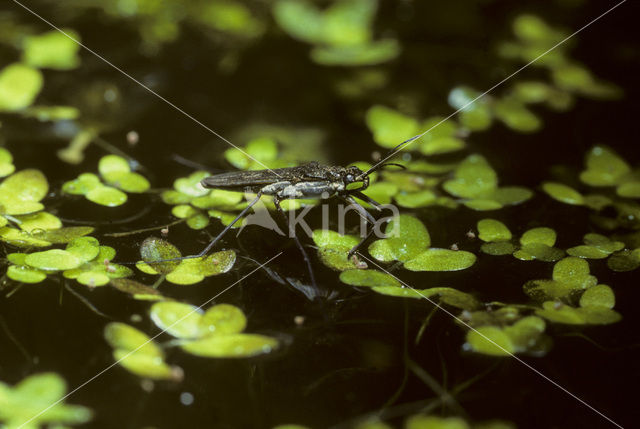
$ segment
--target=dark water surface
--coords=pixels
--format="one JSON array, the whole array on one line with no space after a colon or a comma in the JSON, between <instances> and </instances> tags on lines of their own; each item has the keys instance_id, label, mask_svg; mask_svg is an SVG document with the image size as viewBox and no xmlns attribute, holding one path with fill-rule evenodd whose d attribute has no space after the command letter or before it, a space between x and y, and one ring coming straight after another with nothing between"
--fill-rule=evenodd
<instances>
[{"instance_id":1,"label":"dark water surface","mask_svg":"<svg viewBox=\"0 0 640 429\"><path fill-rule=\"evenodd\" d=\"M279 337L283 346L271 355L242 360L204 359L169 349L167 361L185 369L182 383L158 382L150 393L142 389L140 379L116 365L67 400L94 409L95 419L85 427L108 428L174 427L265 428L288 422L324 428L382 408L400 386L405 372L404 353L448 390L479 375L475 383L455 397L461 408L438 406L432 410L436 415L461 415L471 421L509 419L522 428L614 427L604 419L514 359L489 357L461 351L465 332L446 314L437 310L418 345L413 342L421 324L434 308L428 302L389 298L340 284L337 274L313 260L320 286L340 293L336 300L312 302L290 287L279 284L262 269L214 301L242 307L249 321L247 330ZM403 44L403 55L392 65L389 85L364 99L347 101L336 97L328 88L353 72L347 68L315 66L308 58L308 47L274 32L241 53L238 68L231 74L219 72L220 50L195 30L187 28L179 42L167 46L156 58L134 54L138 36L131 28L115 26L89 13L65 21L81 34L85 43L236 144L244 145L240 132L247 124L257 122L322 130L322 145L307 149L305 140L295 143L300 153L319 151L326 161L339 164L368 159L376 149L364 124L362 113L370 106L397 97L413 97L417 116L449 115L448 90L462 83L484 90L516 69L515 64L500 63L492 49L497 42L510 38L510 22L519 12L535 12L552 24L575 30L604 11L610 2L588 2L574 9L563 2L454 1L442 2L383 2L379 26L394 31ZM582 99L566 114L537 109L546 124L541 131L525 136L498 125L471 136L469 151L483 154L498 172L501 183L535 188L552 177L552 165L562 165L577 173L582 167L584 153L595 144L608 144L635 166L639 164L638 138L640 55L638 48L638 6L629 2L573 39L572 55L599 77L623 88L625 98L607 102ZM640 353L638 272L612 273L603 261L590 261L591 272L616 292L616 309L624 319L615 325L578 328L548 324L554 347L543 357L521 356L526 362L626 428L640 419L637 402ZM28 361L3 330L0 334L0 379L11 384L33 373L52 370L62 375L73 389L114 362L101 333L108 320L100 317L53 281L24 287L10 297L0 299L0 315L9 332L37 362ZM174 153L218 169L229 169L221 155L228 145L86 52L76 77L46 97L61 102L73 98L81 86L104 84L119 87L123 104L110 116L100 111L96 119L104 124L104 138L144 164L154 188L170 187L174 179L191 171L171 160ZM464 235L487 213L429 208L411 211L428 226L434 244L462 243L461 248L478 253L478 263L462 273L410 273L400 269L396 274L416 289L444 285L471 292L483 301L527 302L521 286L529 279L550 277L552 264L483 255ZM230 233L219 248L236 249L240 258L232 271L192 286L162 285L163 294L198 306L279 251L285 251L270 267L274 272L307 281L303 262L293 243L256 227L247 228L238 238ZM118 240L100 235L172 222L169 208L158 199L140 196L118 209L105 209L81 200L66 203L57 194L58 217L104 223L96 232L102 243L116 247L120 260L135 260L139 244L149 233ZM6 118L14 133L6 140L19 168L42 168L54 188L92 167L104 152L92 146L82 167L64 165L54 157L66 140L53 138L46 127L32 122ZM580 243L583 234L593 231L586 209L561 205L538 191L532 201L499 211L516 236L534 226L546 225L558 230L560 249ZM71 286L112 319L128 323L134 313L143 317L135 326L149 334L159 332L147 316L148 303L134 301L106 287L89 291L75 283ZM411 372L405 388L389 411L396 424L439 397ZM171 230L170 240L186 254L200 250L210 237L180 224ZM134 128L141 136L140 145L128 148L123 137ZM51 3L27 2L44 13L55 13ZM125 225L114 222L146 210L144 215ZM194 395L192 406L179 403L183 391ZM45 30L46 26L22 12L21 19ZM215 219L208 229L214 236L221 227ZM414 10L404 22L402 4ZM568 333L585 333L596 345ZM305 316L303 326L294 325L295 316ZM528 70L522 74L534 78L540 71Z\"/></svg>"}]
</instances>

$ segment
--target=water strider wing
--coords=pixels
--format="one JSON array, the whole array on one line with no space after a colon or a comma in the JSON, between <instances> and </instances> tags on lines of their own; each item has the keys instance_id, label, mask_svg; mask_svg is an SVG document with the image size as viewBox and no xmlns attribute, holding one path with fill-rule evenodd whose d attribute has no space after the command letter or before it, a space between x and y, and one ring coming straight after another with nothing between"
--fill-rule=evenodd
<instances>
[{"instance_id":1,"label":"water strider wing","mask_svg":"<svg viewBox=\"0 0 640 429\"><path fill-rule=\"evenodd\" d=\"M295 182L307 179L307 172L309 168L309 164L300 166L285 168L280 168L268 170L260 170L236 171L213 175L205 178L201 182L202 186L206 188L228 189L235 188L240 188L256 186L261 186L284 181Z\"/></svg>"}]
</instances>

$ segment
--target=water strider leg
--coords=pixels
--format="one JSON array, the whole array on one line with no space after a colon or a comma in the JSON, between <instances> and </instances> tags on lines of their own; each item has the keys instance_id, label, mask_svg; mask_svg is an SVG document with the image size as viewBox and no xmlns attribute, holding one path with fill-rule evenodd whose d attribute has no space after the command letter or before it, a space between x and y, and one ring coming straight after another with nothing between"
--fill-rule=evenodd
<instances>
[{"instance_id":1,"label":"water strider leg","mask_svg":"<svg viewBox=\"0 0 640 429\"><path fill-rule=\"evenodd\" d=\"M306 251L302 245L294 229L293 234L294 240L304 259L308 270L312 286L316 290L317 286L310 259ZM274 196L273 200L278 212L284 221L287 231L291 232L289 229L289 221L282 208L280 204L280 199L276 196Z\"/></svg>"},{"instance_id":2,"label":"water strider leg","mask_svg":"<svg viewBox=\"0 0 640 429\"><path fill-rule=\"evenodd\" d=\"M188 259L196 259L205 256L226 233L259 201L262 195L262 192L258 192L254 200L251 201L232 221L232 222L223 229L201 252L195 255L191 255L174 258L162 259L154 261L144 261L150 265L166 262L177 261ZM134 265L138 262L116 262L121 265Z\"/></svg>"},{"instance_id":3,"label":"water strider leg","mask_svg":"<svg viewBox=\"0 0 640 429\"><path fill-rule=\"evenodd\" d=\"M381 211L382 209L382 205L365 194L359 191L355 191L351 193L354 195L358 198L368 203L373 206L376 210ZM354 203L356 203L354 199Z\"/></svg>"},{"instance_id":4,"label":"water strider leg","mask_svg":"<svg viewBox=\"0 0 640 429\"><path fill-rule=\"evenodd\" d=\"M350 250L348 254L348 258L351 258L366 241L372 236L375 231L376 219L361 205L352 197L348 195L342 195L341 198L350 205L354 207L360 216L369 222L372 226L372 227L364 238ZM372 199L363 194L364 198L357 194L354 194L358 197L380 209L380 204L376 202Z\"/></svg>"}]
</instances>

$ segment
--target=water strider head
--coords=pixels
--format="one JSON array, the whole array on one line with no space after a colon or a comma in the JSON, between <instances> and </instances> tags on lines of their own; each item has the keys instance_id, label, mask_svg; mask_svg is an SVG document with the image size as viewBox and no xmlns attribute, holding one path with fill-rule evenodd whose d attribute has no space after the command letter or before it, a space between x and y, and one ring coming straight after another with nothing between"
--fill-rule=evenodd
<instances>
[{"instance_id":1,"label":"water strider head","mask_svg":"<svg viewBox=\"0 0 640 429\"><path fill-rule=\"evenodd\" d=\"M355 166L350 166L345 168L341 174L341 178L343 182L345 190L356 191L360 191L366 189L369 185L369 175L364 172L359 168ZM361 183L360 187L354 186L352 185L354 184Z\"/></svg>"}]
</instances>

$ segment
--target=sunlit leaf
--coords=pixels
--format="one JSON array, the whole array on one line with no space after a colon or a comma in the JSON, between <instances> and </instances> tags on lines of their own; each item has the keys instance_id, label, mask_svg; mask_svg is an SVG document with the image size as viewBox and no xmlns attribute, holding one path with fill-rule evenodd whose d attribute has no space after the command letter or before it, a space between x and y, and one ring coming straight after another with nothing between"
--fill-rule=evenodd
<instances>
[{"instance_id":1,"label":"sunlit leaf","mask_svg":"<svg viewBox=\"0 0 640 429\"><path fill-rule=\"evenodd\" d=\"M31 35L26 37L23 43L23 61L28 65L39 68L47 68L61 70L73 69L79 65L80 61L78 56L80 36L74 31L69 29L63 29L65 34L58 30L54 30L38 35Z\"/></svg>"},{"instance_id":2,"label":"sunlit leaf","mask_svg":"<svg viewBox=\"0 0 640 429\"><path fill-rule=\"evenodd\" d=\"M476 260L476 256L472 253L460 250L456 251L448 249L442 249L432 248L421 253L414 258L404 263L404 267L412 271L456 271L468 268L474 264Z\"/></svg>"},{"instance_id":3,"label":"sunlit leaf","mask_svg":"<svg viewBox=\"0 0 640 429\"><path fill-rule=\"evenodd\" d=\"M188 353L203 357L222 358L239 358L250 357L268 353L274 350L278 345L278 341L273 338L261 335L241 333L217 336L215 335L208 336L198 340L188 342L181 345L181 348Z\"/></svg>"},{"instance_id":4,"label":"sunlit leaf","mask_svg":"<svg viewBox=\"0 0 640 429\"><path fill-rule=\"evenodd\" d=\"M40 71L24 64L14 63L3 68L0 72L0 111L18 111L27 107L32 104L42 87L43 83L43 78Z\"/></svg>"}]
</instances>

